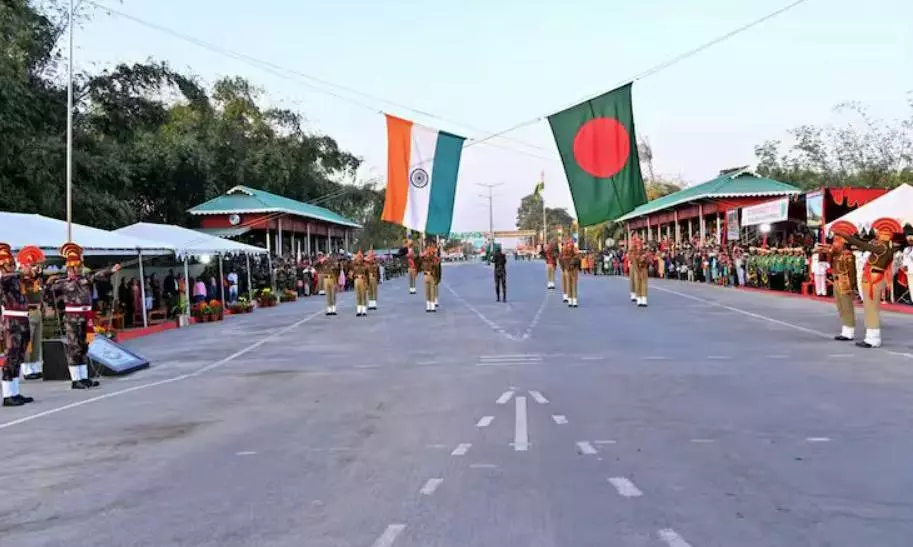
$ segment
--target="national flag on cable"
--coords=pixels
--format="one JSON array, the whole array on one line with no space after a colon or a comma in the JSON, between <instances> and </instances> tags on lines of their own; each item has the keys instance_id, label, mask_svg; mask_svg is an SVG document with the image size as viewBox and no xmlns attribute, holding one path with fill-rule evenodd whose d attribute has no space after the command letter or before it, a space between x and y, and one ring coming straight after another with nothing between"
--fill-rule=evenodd
<instances>
[{"instance_id":1,"label":"national flag on cable","mask_svg":"<svg viewBox=\"0 0 913 547\"><path fill-rule=\"evenodd\" d=\"M630 83L621 87L547 117L563 162L580 226L588 226L608 220L615 220L648 201L640 169L634 125Z\"/></svg>"},{"instance_id":2,"label":"national flag on cable","mask_svg":"<svg viewBox=\"0 0 913 547\"><path fill-rule=\"evenodd\" d=\"M465 138L421 125L387 114L386 119L388 143L388 164L386 194L382 220L401 225L423 233L446 236L450 233L461 154Z\"/></svg>"}]
</instances>

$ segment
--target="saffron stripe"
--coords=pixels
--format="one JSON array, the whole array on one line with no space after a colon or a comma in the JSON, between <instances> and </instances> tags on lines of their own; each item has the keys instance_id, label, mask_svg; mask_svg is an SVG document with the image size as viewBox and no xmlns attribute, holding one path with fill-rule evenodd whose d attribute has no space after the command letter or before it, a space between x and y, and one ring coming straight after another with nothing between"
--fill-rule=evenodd
<instances>
[{"instance_id":1,"label":"saffron stripe","mask_svg":"<svg viewBox=\"0 0 913 547\"><path fill-rule=\"evenodd\" d=\"M385 203L381 220L402 225L406 207L409 185L408 180L411 157L411 137L413 122L396 117L386 114L388 145L388 167Z\"/></svg>"}]
</instances>

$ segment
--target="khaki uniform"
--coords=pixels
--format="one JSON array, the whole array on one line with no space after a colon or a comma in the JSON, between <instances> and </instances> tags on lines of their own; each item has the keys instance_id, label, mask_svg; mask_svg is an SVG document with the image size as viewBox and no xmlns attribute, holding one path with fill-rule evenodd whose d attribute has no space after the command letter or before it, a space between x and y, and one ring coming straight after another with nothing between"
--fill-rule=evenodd
<instances>
[{"instance_id":1,"label":"khaki uniform","mask_svg":"<svg viewBox=\"0 0 913 547\"><path fill-rule=\"evenodd\" d=\"M565 253L562 251L559 255L558 260L558 264L560 271L562 286L563 302L569 302L568 273L568 266Z\"/></svg>"},{"instance_id":2,"label":"khaki uniform","mask_svg":"<svg viewBox=\"0 0 913 547\"><path fill-rule=\"evenodd\" d=\"M570 307L578 307L577 297L578 281L581 264L580 255L573 249L566 249L561 253L561 258L563 265L563 277L565 281L567 293L567 300Z\"/></svg>"},{"instance_id":3,"label":"khaki uniform","mask_svg":"<svg viewBox=\"0 0 913 547\"><path fill-rule=\"evenodd\" d=\"M637 256L636 281L635 285L637 302L638 306L643 307L647 306L648 278L650 264L654 259L653 253L646 251L640 251Z\"/></svg>"},{"instance_id":4,"label":"khaki uniform","mask_svg":"<svg viewBox=\"0 0 913 547\"><path fill-rule=\"evenodd\" d=\"M408 272L409 284L409 294L416 294L416 285L418 266L416 261L415 252L410 246L407 251Z\"/></svg>"},{"instance_id":5,"label":"khaki uniform","mask_svg":"<svg viewBox=\"0 0 913 547\"><path fill-rule=\"evenodd\" d=\"M556 246L553 244L547 247L544 252L546 261L547 281L547 289L555 289L555 274L558 251Z\"/></svg>"},{"instance_id":6,"label":"khaki uniform","mask_svg":"<svg viewBox=\"0 0 913 547\"><path fill-rule=\"evenodd\" d=\"M368 280L368 267L362 260L356 260L352 262L349 271L349 275L353 278L353 282L355 291L357 312L356 313L357 316L363 316L367 315L368 294L367 290Z\"/></svg>"},{"instance_id":7,"label":"khaki uniform","mask_svg":"<svg viewBox=\"0 0 913 547\"><path fill-rule=\"evenodd\" d=\"M377 309L378 291L380 276L380 266L375 260L371 260L367 262L368 274L368 285L367 289L368 309L372 310Z\"/></svg>"},{"instance_id":8,"label":"khaki uniform","mask_svg":"<svg viewBox=\"0 0 913 547\"><path fill-rule=\"evenodd\" d=\"M437 291L438 285L435 276L439 262L439 260L435 254L427 253L422 257L422 266L424 274L424 280L426 304L426 312L432 312L436 311L435 303L437 299Z\"/></svg>"},{"instance_id":9,"label":"khaki uniform","mask_svg":"<svg viewBox=\"0 0 913 547\"><path fill-rule=\"evenodd\" d=\"M336 315L336 297L338 285L339 265L335 258L330 257L323 261L318 263L316 267L319 277L322 283L322 291L326 297L326 315Z\"/></svg>"},{"instance_id":10,"label":"khaki uniform","mask_svg":"<svg viewBox=\"0 0 913 547\"><path fill-rule=\"evenodd\" d=\"M894 246L891 241L886 241L875 240L867 242L855 236L845 236L846 240L851 244L870 253L865 266L862 285L863 291L864 320L866 329L865 341L856 344L865 347L879 347L881 343L880 322L880 305L885 293L886 281L890 279L888 270L893 263Z\"/></svg>"},{"instance_id":11,"label":"khaki uniform","mask_svg":"<svg viewBox=\"0 0 913 547\"><path fill-rule=\"evenodd\" d=\"M630 289L630 297L631 301L637 303L638 301L639 292L638 283L640 282L639 267L641 250L636 248L631 248L627 254L628 264L628 270Z\"/></svg>"},{"instance_id":12,"label":"khaki uniform","mask_svg":"<svg viewBox=\"0 0 913 547\"><path fill-rule=\"evenodd\" d=\"M856 275L855 257L852 252L846 249L839 250L832 247L828 249L828 261L831 265L834 278L833 286L836 305L841 323L841 334L835 338L839 340L850 340L854 338L856 322L853 298Z\"/></svg>"}]
</instances>

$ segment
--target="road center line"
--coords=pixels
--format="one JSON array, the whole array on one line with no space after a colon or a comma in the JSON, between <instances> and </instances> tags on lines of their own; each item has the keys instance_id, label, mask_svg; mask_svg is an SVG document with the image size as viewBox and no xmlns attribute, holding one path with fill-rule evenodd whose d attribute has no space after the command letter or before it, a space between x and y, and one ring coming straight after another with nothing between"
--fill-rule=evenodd
<instances>
[{"instance_id":1,"label":"road center line","mask_svg":"<svg viewBox=\"0 0 913 547\"><path fill-rule=\"evenodd\" d=\"M529 393L535 401L539 404L548 404L549 400L540 392L536 390L530 390Z\"/></svg>"},{"instance_id":2,"label":"road center line","mask_svg":"<svg viewBox=\"0 0 913 547\"><path fill-rule=\"evenodd\" d=\"M382 534L372 545L372 547L391 547L398 536L403 532L406 527L406 524L390 524Z\"/></svg>"},{"instance_id":3,"label":"road center line","mask_svg":"<svg viewBox=\"0 0 913 547\"><path fill-rule=\"evenodd\" d=\"M496 401L496 404L502 405L507 403L514 395L514 391L508 390L503 393Z\"/></svg>"},{"instance_id":4,"label":"road center line","mask_svg":"<svg viewBox=\"0 0 913 547\"><path fill-rule=\"evenodd\" d=\"M487 427L491 424L495 417L491 416L484 416L477 422L476 427L479 428L483 428Z\"/></svg>"},{"instance_id":5,"label":"road center line","mask_svg":"<svg viewBox=\"0 0 913 547\"><path fill-rule=\"evenodd\" d=\"M461 443L452 451L451 455L456 456L463 456L468 452L472 445L471 443Z\"/></svg>"},{"instance_id":6,"label":"road center line","mask_svg":"<svg viewBox=\"0 0 913 547\"><path fill-rule=\"evenodd\" d=\"M808 442L822 443L823 442L830 442L831 440L830 438L826 437L810 437L806 438L807 443Z\"/></svg>"},{"instance_id":7,"label":"road center line","mask_svg":"<svg viewBox=\"0 0 913 547\"><path fill-rule=\"evenodd\" d=\"M527 401L525 396L517 396L515 402L515 430L514 447L515 451L527 451L529 446L528 435L527 412Z\"/></svg>"},{"instance_id":8,"label":"road center line","mask_svg":"<svg viewBox=\"0 0 913 547\"><path fill-rule=\"evenodd\" d=\"M665 542L671 547L692 547L689 543L682 538L678 533L671 529L663 529L658 532L659 538Z\"/></svg>"},{"instance_id":9,"label":"road center line","mask_svg":"<svg viewBox=\"0 0 913 547\"><path fill-rule=\"evenodd\" d=\"M496 464L482 463L478 463L474 464L471 464L468 466L472 469L494 469L498 467Z\"/></svg>"},{"instance_id":10,"label":"road center line","mask_svg":"<svg viewBox=\"0 0 913 547\"><path fill-rule=\"evenodd\" d=\"M600 445L615 444L618 442L614 440L595 440L594 442L593 440L593 444Z\"/></svg>"},{"instance_id":11,"label":"road center line","mask_svg":"<svg viewBox=\"0 0 913 547\"><path fill-rule=\"evenodd\" d=\"M637 488L629 479L622 477L613 477L608 479L608 482L613 485L621 496L626 497L638 497L643 495L642 491Z\"/></svg>"},{"instance_id":12,"label":"road center line","mask_svg":"<svg viewBox=\"0 0 913 547\"><path fill-rule=\"evenodd\" d=\"M566 416L562 415L553 415L552 418L556 424L561 425L567 424L568 422Z\"/></svg>"},{"instance_id":13,"label":"road center line","mask_svg":"<svg viewBox=\"0 0 913 547\"><path fill-rule=\"evenodd\" d=\"M321 310L299 320L226 357L200 368L195 371L153 382L142 384L64 405L0 424L0 430L24 423L71 409L134 392L193 378L211 370L221 367L229 362L250 352L321 315L325 312Z\"/></svg>"},{"instance_id":14,"label":"road center line","mask_svg":"<svg viewBox=\"0 0 913 547\"><path fill-rule=\"evenodd\" d=\"M421 489L420 493L424 495L431 495L440 485L443 481L443 478L432 478L427 480L427 481Z\"/></svg>"},{"instance_id":15,"label":"road center line","mask_svg":"<svg viewBox=\"0 0 913 547\"><path fill-rule=\"evenodd\" d=\"M712 443L715 441L711 439L700 438L696 438L690 440L691 443L700 444L707 444Z\"/></svg>"},{"instance_id":16,"label":"road center line","mask_svg":"<svg viewBox=\"0 0 913 547\"><path fill-rule=\"evenodd\" d=\"M576 443L581 454L586 455L596 455L597 451L590 442L586 441L582 441Z\"/></svg>"}]
</instances>

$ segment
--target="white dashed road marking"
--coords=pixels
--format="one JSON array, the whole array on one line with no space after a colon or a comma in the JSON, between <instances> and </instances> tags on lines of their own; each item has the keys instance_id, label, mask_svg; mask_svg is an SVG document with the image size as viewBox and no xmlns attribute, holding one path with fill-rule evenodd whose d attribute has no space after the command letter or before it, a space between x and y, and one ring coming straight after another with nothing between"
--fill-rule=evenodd
<instances>
[{"instance_id":1,"label":"white dashed road marking","mask_svg":"<svg viewBox=\"0 0 913 547\"><path fill-rule=\"evenodd\" d=\"M642 491L637 488L631 481L623 477L614 477L608 479L608 482L613 485L621 496L626 497L638 497L643 495Z\"/></svg>"},{"instance_id":2,"label":"white dashed road marking","mask_svg":"<svg viewBox=\"0 0 913 547\"><path fill-rule=\"evenodd\" d=\"M526 397L518 396L515 401L515 428L514 451L527 451L529 446L528 433Z\"/></svg>"},{"instance_id":3,"label":"white dashed road marking","mask_svg":"<svg viewBox=\"0 0 913 547\"><path fill-rule=\"evenodd\" d=\"M668 358L664 356L648 356L643 359L648 360L665 360Z\"/></svg>"},{"instance_id":4,"label":"white dashed road marking","mask_svg":"<svg viewBox=\"0 0 913 547\"><path fill-rule=\"evenodd\" d=\"M806 438L807 443L808 442L822 443L823 442L830 442L831 440L830 438L826 437L810 437Z\"/></svg>"},{"instance_id":5,"label":"white dashed road marking","mask_svg":"<svg viewBox=\"0 0 913 547\"><path fill-rule=\"evenodd\" d=\"M383 533L372 545L372 547L391 547L399 535L403 532L406 527L406 524L390 524Z\"/></svg>"},{"instance_id":6,"label":"white dashed road marking","mask_svg":"<svg viewBox=\"0 0 913 547\"><path fill-rule=\"evenodd\" d=\"M236 453L236 456L248 456L257 454L257 452L253 451L242 451Z\"/></svg>"},{"instance_id":7,"label":"white dashed road marking","mask_svg":"<svg viewBox=\"0 0 913 547\"><path fill-rule=\"evenodd\" d=\"M501 405L505 404L513 397L514 393L514 391L510 390L512 391L505 391L496 401L496 403Z\"/></svg>"},{"instance_id":8,"label":"white dashed road marking","mask_svg":"<svg viewBox=\"0 0 913 547\"><path fill-rule=\"evenodd\" d=\"M540 404L548 404L549 400L540 392L535 390L530 390L529 393L536 402Z\"/></svg>"},{"instance_id":9,"label":"white dashed road marking","mask_svg":"<svg viewBox=\"0 0 913 547\"><path fill-rule=\"evenodd\" d=\"M561 425L567 424L568 422L566 416L562 415L553 415L552 418L556 424Z\"/></svg>"},{"instance_id":10,"label":"white dashed road marking","mask_svg":"<svg viewBox=\"0 0 913 547\"><path fill-rule=\"evenodd\" d=\"M658 532L659 538L665 542L670 547L692 547L689 543L682 538L678 533L671 529L663 529Z\"/></svg>"},{"instance_id":11,"label":"white dashed road marking","mask_svg":"<svg viewBox=\"0 0 913 547\"><path fill-rule=\"evenodd\" d=\"M443 481L443 478L430 478L421 489L420 493L424 495L431 495L440 485Z\"/></svg>"},{"instance_id":12,"label":"white dashed road marking","mask_svg":"<svg viewBox=\"0 0 913 547\"><path fill-rule=\"evenodd\" d=\"M590 442L586 441L576 442L579 451L582 455L596 455L597 451Z\"/></svg>"},{"instance_id":13,"label":"white dashed road marking","mask_svg":"<svg viewBox=\"0 0 913 547\"><path fill-rule=\"evenodd\" d=\"M706 357L706 359L713 360L727 360L732 358L730 356L720 355L711 355Z\"/></svg>"},{"instance_id":14,"label":"white dashed road marking","mask_svg":"<svg viewBox=\"0 0 913 547\"><path fill-rule=\"evenodd\" d=\"M853 357L853 354L847 354L843 353L845 354L828 354L827 357L832 358L844 358Z\"/></svg>"},{"instance_id":15,"label":"white dashed road marking","mask_svg":"<svg viewBox=\"0 0 913 547\"><path fill-rule=\"evenodd\" d=\"M463 456L468 452L472 445L471 443L461 443L452 451L451 455L456 456Z\"/></svg>"},{"instance_id":16,"label":"white dashed road marking","mask_svg":"<svg viewBox=\"0 0 913 547\"><path fill-rule=\"evenodd\" d=\"M616 444L616 440L597 440L592 442L595 444L598 445Z\"/></svg>"},{"instance_id":17,"label":"white dashed road marking","mask_svg":"<svg viewBox=\"0 0 913 547\"><path fill-rule=\"evenodd\" d=\"M480 428L484 428L489 426L495 418L492 416L485 416L480 419L476 425L476 427Z\"/></svg>"},{"instance_id":18,"label":"white dashed road marking","mask_svg":"<svg viewBox=\"0 0 913 547\"><path fill-rule=\"evenodd\" d=\"M700 444L707 444L712 443L715 441L711 439L691 439L690 441L691 443Z\"/></svg>"},{"instance_id":19,"label":"white dashed road marking","mask_svg":"<svg viewBox=\"0 0 913 547\"><path fill-rule=\"evenodd\" d=\"M474 464L470 464L469 468L474 469L493 469L499 467L495 464L481 463L478 463Z\"/></svg>"}]
</instances>

